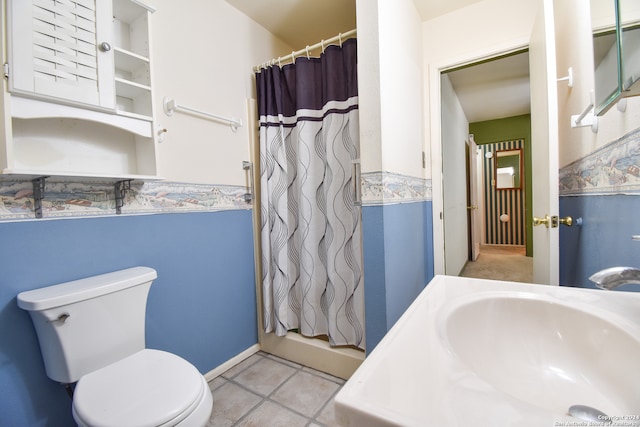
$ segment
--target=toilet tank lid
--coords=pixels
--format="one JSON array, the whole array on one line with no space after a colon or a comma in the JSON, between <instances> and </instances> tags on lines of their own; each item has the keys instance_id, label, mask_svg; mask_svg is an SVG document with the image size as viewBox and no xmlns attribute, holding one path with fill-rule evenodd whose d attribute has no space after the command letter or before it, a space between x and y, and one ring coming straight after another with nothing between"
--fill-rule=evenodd
<instances>
[{"instance_id":1,"label":"toilet tank lid","mask_svg":"<svg viewBox=\"0 0 640 427\"><path fill-rule=\"evenodd\" d=\"M126 269L59 284L23 292L17 295L18 307L30 311L39 311L62 306L119 291L133 286L152 281L158 276L156 270L148 267L135 267Z\"/></svg>"}]
</instances>

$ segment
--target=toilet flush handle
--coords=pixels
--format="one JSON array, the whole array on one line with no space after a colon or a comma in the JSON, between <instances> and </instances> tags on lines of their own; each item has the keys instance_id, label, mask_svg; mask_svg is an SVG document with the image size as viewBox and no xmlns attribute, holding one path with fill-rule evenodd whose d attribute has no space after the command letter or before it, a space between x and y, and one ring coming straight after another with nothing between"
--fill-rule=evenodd
<instances>
[{"instance_id":1,"label":"toilet flush handle","mask_svg":"<svg viewBox=\"0 0 640 427\"><path fill-rule=\"evenodd\" d=\"M68 313L63 313L58 316L58 317L53 319L47 320L48 323L52 323L56 322L65 323L66 321L70 316L70 314Z\"/></svg>"}]
</instances>

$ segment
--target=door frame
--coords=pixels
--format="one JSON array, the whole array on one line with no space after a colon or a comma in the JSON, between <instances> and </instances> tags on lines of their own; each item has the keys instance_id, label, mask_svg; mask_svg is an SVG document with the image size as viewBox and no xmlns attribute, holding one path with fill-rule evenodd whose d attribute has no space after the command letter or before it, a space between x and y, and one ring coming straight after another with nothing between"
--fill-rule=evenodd
<instances>
[{"instance_id":1,"label":"door frame","mask_svg":"<svg viewBox=\"0 0 640 427\"><path fill-rule=\"evenodd\" d=\"M534 227L533 232L534 271L533 282L554 285L559 285L559 232L557 220L559 213L559 191L558 180L559 158L559 133L557 73L557 59L555 37L555 14L553 0L543 0L532 29L529 53L530 57L530 72L531 86L536 88L531 93L531 108L532 168L536 178L532 183L533 214L539 217L550 216L547 226ZM535 120L535 117L544 117L544 120ZM534 141L547 141L541 144Z\"/></svg>"},{"instance_id":2,"label":"door frame","mask_svg":"<svg viewBox=\"0 0 640 427\"><path fill-rule=\"evenodd\" d=\"M468 55L434 64L430 64L428 69L429 87L430 132L431 149L433 229L434 274L445 274L445 247L443 215L443 182L442 159L442 131L441 127L442 113L441 104L442 106L441 74L448 70L496 58L527 49L529 48L529 37L518 38L497 46L492 46Z\"/></svg>"},{"instance_id":3,"label":"door frame","mask_svg":"<svg viewBox=\"0 0 640 427\"><path fill-rule=\"evenodd\" d=\"M481 242L483 241L481 237L482 223L480 218L482 210L484 212L484 205L479 188L480 175L478 157L478 147L475 141L473 134L470 134L468 139L467 148L467 160L468 164L467 171L467 178L468 219L469 249L468 247L469 261L475 262L479 255Z\"/></svg>"}]
</instances>

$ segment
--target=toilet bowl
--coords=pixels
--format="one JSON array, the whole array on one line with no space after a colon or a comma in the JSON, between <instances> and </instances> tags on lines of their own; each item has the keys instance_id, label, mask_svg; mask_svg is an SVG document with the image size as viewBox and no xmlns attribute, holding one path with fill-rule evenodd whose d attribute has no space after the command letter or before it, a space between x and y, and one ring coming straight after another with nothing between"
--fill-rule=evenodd
<instances>
[{"instance_id":1,"label":"toilet bowl","mask_svg":"<svg viewBox=\"0 0 640 427\"><path fill-rule=\"evenodd\" d=\"M51 379L66 384L75 384L72 409L74 419L80 426L129 427L152 427L162 426L201 427L207 424L213 407L212 396L206 380L194 366L186 360L169 352L145 348L145 317L147 296L151 285L158 273L149 267L135 267L20 293L17 298L19 307L28 311L35 327L47 374Z\"/></svg>"},{"instance_id":2,"label":"toilet bowl","mask_svg":"<svg viewBox=\"0 0 640 427\"><path fill-rule=\"evenodd\" d=\"M202 426L206 424L210 415L212 404L211 393L207 383L200 373L189 363L173 354L158 350L146 349L82 377L76 385L73 401L73 416L79 426L116 426L120 427L167 426Z\"/></svg>"}]
</instances>

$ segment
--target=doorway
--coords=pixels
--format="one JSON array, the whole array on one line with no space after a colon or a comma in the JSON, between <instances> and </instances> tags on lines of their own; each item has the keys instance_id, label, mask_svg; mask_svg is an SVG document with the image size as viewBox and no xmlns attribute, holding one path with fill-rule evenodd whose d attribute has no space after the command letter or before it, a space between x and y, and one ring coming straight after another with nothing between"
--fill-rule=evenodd
<instances>
[{"instance_id":1,"label":"doorway","mask_svg":"<svg viewBox=\"0 0 640 427\"><path fill-rule=\"evenodd\" d=\"M481 245L480 250L480 255L476 262L471 262L467 263L460 274L461 277L467 277L520 282L529 283L533 282L533 258L526 256L525 247L513 246L489 245Z\"/></svg>"},{"instance_id":2,"label":"doorway","mask_svg":"<svg viewBox=\"0 0 640 427\"><path fill-rule=\"evenodd\" d=\"M484 272L504 270L503 263L516 258L504 257L505 250L514 249L517 256L524 250L524 241L529 242L526 253L530 257L521 264L531 264L532 249L530 231L531 193L525 189L531 188L531 149L530 97L528 49L522 49L459 67L443 70L441 74L441 94L442 128L441 135L442 169L444 264L445 274L462 275L474 246L473 242L468 237L474 227L481 229L480 252ZM528 174L528 182L523 181L518 190L513 189L494 191L496 184L492 166L495 159L487 160L489 143L493 148L506 141L516 141L523 145L524 169ZM482 148L478 150L478 181L485 182L475 204L470 204L466 198L472 185L463 165L474 160L468 158L470 145L475 142ZM495 216L495 212L486 212L485 207L496 208L484 200L490 194L517 193L522 211ZM502 216L503 222L498 222L499 228L523 230L517 240L501 242L509 244L501 248L496 259L494 248L486 245L495 242L487 237L493 236L491 228L496 226L490 219L494 217ZM524 277L530 277L531 267L525 267ZM467 224L467 229L460 232L460 224ZM526 234L524 230L524 223L528 224ZM471 222L470 216L477 218Z\"/></svg>"}]
</instances>

